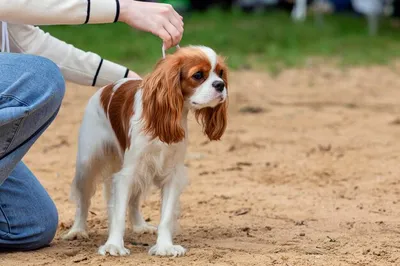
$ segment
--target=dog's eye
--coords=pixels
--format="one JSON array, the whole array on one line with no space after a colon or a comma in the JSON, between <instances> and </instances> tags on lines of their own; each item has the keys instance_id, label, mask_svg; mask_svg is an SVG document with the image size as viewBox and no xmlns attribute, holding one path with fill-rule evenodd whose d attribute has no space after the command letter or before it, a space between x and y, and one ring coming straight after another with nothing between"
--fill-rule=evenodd
<instances>
[{"instance_id":1,"label":"dog's eye","mask_svg":"<svg viewBox=\"0 0 400 266\"><path fill-rule=\"evenodd\" d=\"M203 72L199 71L195 73L192 77L196 80L201 80L202 79L204 75L203 76Z\"/></svg>"},{"instance_id":2,"label":"dog's eye","mask_svg":"<svg viewBox=\"0 0 400 266\"><path fill-rule=\"evenodd\" d=\"M220 70L219 77L222 78L224 73L224 71L222 70Z\"/></svg>"}]
</instances>

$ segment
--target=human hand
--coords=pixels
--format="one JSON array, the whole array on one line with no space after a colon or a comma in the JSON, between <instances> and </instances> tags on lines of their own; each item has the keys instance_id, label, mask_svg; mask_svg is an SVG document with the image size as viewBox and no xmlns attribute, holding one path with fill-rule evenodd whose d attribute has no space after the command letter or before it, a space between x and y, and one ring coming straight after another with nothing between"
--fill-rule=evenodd
<instances>
[{"instance_id":1,"label":"human hand","mask_svg":"<svg viewBox=\"0 0 400 266\"><path fill-rule=\"evenodd\" d=\"M176 12L171 5L167 4L157 3L126 0L120 0L120 12L119 21L123 22L134 28L151 33L161 38L166 49L168 49L179 44L182 38L184 28L183 17Z\"/></svg>"}]
</instances>

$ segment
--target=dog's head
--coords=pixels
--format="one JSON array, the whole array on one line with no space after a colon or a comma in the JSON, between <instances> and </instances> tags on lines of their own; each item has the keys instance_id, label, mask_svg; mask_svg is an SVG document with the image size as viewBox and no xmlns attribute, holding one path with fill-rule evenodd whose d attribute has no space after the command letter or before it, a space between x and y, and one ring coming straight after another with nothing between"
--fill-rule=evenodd
<instances>
[{"instance_id":1,"label":"dog's head","mask_svg":"<svg viewBox=\"0 0 400 266\"><path fill-rule=\"evenodd\" d=\"M143 117L145 121L144 131L149 134L154 138L158 137L161 141L169 144L179 142L183 140L185 136L185 132L182 126L182 113L185 108L194 110L196 118L203 126L203 130L210 140L219 140L225 131L227 123L227 109L228 91L227 68L223 58L215 53L212 49L202 46L188 46L190 47L181 48L176 52L159 61L152 73L145 78L143 82Z\"/></svg>"}]
</instances>

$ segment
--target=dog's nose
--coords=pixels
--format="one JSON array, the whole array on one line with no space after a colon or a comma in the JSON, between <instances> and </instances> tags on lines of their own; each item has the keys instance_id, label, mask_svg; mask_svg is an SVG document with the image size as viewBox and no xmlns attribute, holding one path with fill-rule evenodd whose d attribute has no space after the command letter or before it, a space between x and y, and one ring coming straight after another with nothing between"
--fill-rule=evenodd
<instances>
[{"instance_id":1,"label":"dog's nose","mask_svg":"<svg viewBox=\"0 0 400 266\"><path fill-rule=\"evenodd\" d=\"M212 85L218 92L222 92L224 89L225 85L223 81L217 80L219 81L214 81L212 84Z\"/></svg>"}]
</instances>

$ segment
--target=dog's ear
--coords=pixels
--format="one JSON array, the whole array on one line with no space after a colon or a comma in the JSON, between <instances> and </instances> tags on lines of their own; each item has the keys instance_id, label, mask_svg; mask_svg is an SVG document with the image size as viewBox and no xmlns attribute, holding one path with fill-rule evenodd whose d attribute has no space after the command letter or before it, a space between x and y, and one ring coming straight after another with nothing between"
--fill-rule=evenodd
<instances>
[{"instance_id":1,"label":"dog's ear","mask_svg":"<svg viewBox=\"0 0 400 266\"><path fill-rule=\"evenodd\" d=\"M227 126L227 118L228 102L228 98L225 102L213 108L209 107L196 110L195 115L197 121L203 125L203 131L208 137L211 141L216 140L220 140L220 139L224 133ZM221 56L218 56L217 64L218 72L222 71L222 78L225 84L226 90L228 90L228 68L225 62L225 58Z\"/></svg>"},{"instance_id":2,"label":"dog's ear","mask_svg":"<svg viewBox=\"0 0 400 266\"><path fill-rule=\"evenodd\" d=\"M216 140L220 140L225 131L227 124L227 112L228 104L226 100L225 102L213 108L209 107L198 110L196 110L195 115L197 121L203 125L203 131L208 137L211 141Z\"/></svg>"},{"instance_id":3,"label":"dog's ear","mask_svg":"<svg viewBox=\"0 0 400 266\"><path fill-rule=\"evenodd\" d=\"M142 102L143 106L144 132L153 138L151 139L158 138L163 142L168 144L180 142L185 138L185 131L181 124L184 99L180 82L180 73L181 69L180 58L168 56L166 58L159 61L154 70L149 76L144 79L143 94Z\"/></svg>"}]
</instances>

